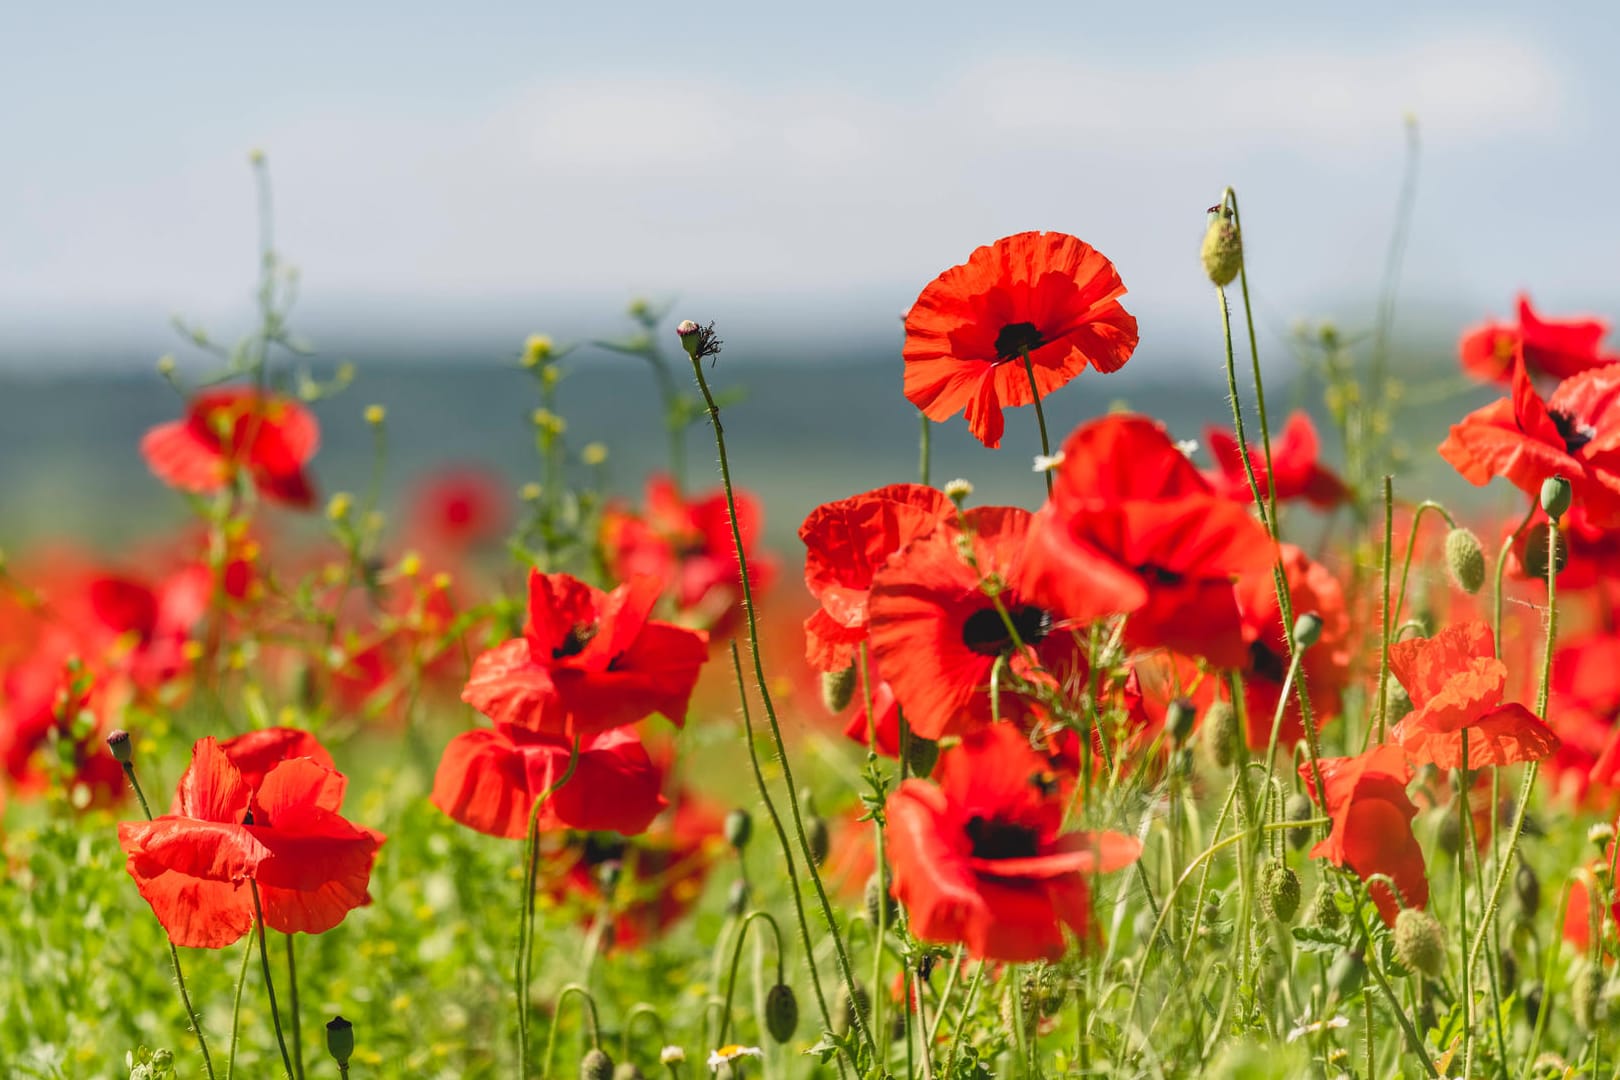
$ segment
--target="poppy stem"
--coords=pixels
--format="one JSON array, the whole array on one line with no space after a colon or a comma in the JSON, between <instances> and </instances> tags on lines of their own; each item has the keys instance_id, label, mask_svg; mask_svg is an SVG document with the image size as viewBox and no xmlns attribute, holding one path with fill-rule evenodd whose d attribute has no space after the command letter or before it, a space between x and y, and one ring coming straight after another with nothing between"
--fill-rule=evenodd
<instances>
[{"instance_id":1,"label":"poppy stem","mask_svg":"<svg viewBox=\"0 0 1620 1080\"><path fill-rule=\"evenodd\" d=\"M1393 553L1393 517L1394 503L1392 474L1385 474L1383 478L1384 528L1384 541L1382 563L1382 591L1379 678L1376 709L1378 742L1383 743L1386 736L1392 617L1391 606L1391 568ZM1404 595L1405 571L1403 568L1402 589ZM1406 565L1410 566L1410 548Z\"/></svg>"},{"instance_id":2,"label":"poppy stem","mask_svg":"<svg viewBox=\"0 0 1620 1080\"><path fill-rule=\"evenodd\" d=\"M920 483L924 486L929 486L931 482L931 429L932 423L927 414L919 411L920 425L919 469Z\"/></svg>"},{"instance_id":3,"label":"poppy stem","mask_svg":"<svg viewBox=\"0 0 1620 1080\"><path fill-rule=\"evenodd\" d=\"M1428 1054L1423 1041L1400 1005L1399 1000L1386 978L1376 949L1371 946L1371 934L1362 910L1362 905L1358 902L1353 907L1362 938L1367 971L1372 974L1375 982L1388 1001L1398 1023L1412 1050L1417 1056L1427 1075L1438 1080L1439 1074ZM1471 1075L1465 1071L1464 1076Z\"/></svg>"},{"instance_id":4,"label":"poppy stem","mask_svg":"<svg viewBox=\"0 0 1620 1080\"><path fill-rule=\"evenodd\" d=\"M1424 500L1415 510L1410 530L1398 586L1394 595L1394 613L1391 622L1392 626L1399 627L1405 599L1410 571L1420 526L1425 513L1431 511L1437 512L1450 527L1455 528L1457 523L1450 513L1439 503L1432 500Z\"/></svg>"},{"instance_id":5,"label":"poppy stem","mask_svg":"<svg viewBox=\"0 0 1620 1080\"><path fill-rule=\"evenodd\" d=\"M266 932L260 895L256 880L248 878L254 906L258 947L274 1029L287 1080L292 1080L296 1076L281 1025L266 941Z\"/></svg>"},{"instance_id":6,"label":"poppy stem","mask_svg":"<svg viewBox=\"0 0 1620 1080\"><path fill-rule=\"evenodd\" d=\"M1239 281L1251 358L1263 454L1267 473L1266 500L1264 506L1264 519L1274 541L1281 542L1275 499L1275 478L1269 434L1269 427L1255 331L1246 273L1246 258L1242 256L1240 247ZM1234 226L1241 238L1242 232L1241 219L1235 190L1229 187L1223 193L1223 203L1230 206ZM1247 462L1248 452L1246 445L1242 451ZM1255 496L1258 504L1258 490Z\"/></svg>"},{"instance_id":7,"label":"poppy stem","mask_svg":"<svg viewBox=\"0 0 1620 1080\"><path fill-rule=\"evenodd\" d=\"M1049 462L1051 455L1048 433L1040 393L1034 373L1032 360L1028 348L1024 347L1020 350L1029 382L1038 423L1043 461ZM1054 482L1051 467L1042 469L1048 497L1051 497Z\"/></svg>"},{"instance_id":8,"label":"poppy stem","mask_svg":"<svg viewBox=\"0 0 1620 1080\"><path fill-rule=\"evenodd\" d=\"M740 528L726 447L718 407L704 375L701 361L702 349L692 349L688 355L714 431L722 480L738 565L744 611L756 685L768 722L786 786L790 794L789 802L799 847L835 948L846 990L852 1002L858 999L850 960L829 898L812 854L797 800L790 797L796 789L785 744L763 666L757 617L743 539ZM877 1041L858 1008L853 1010L853 1022L876 1058L879 1054ZM717 355L718 341L711 341L712 355Z\"/></svg>"},{"instance_id":9,"label":"poppy stem","mask_svg":"<svg viewBox=\"0 0 1620 1080\"><path fill-rule=\"evenodd\" d=\"M518 1008L519 1076L524 1080L528 1077L528 1066L530 987L534 930L535 894L537 887L539 831L538 821L541 808L575 773L580 758L581 736L576 735L572 741L570 756L561 777L553 783L535 801L531 807L528 824L525 860L525 892L520 920L520 933L515 981ZM553 1016L553 1034L556 1027Z\"/></svg>"},{"instance_id":10,"label":"poppy stem","mask_svg":"<svg viewBox=\"0 0 1620 1080\"><path fill-rule=\"evenodd\" d=\"M620 1025L621 1031L621 1062L630 1060L630 1041L635 1022L644 1016L653 1019L659 1047L667 1045L666 1029L657 1007L647 1002L640 1002L631 1008Z\"/></svg>"},{"instance_id":11,"label":"poppy stem","mask_svg":"<svg viewBox=\"0 0 1620 1080\"><path fill-rule=\"evenodd\" d=\"M233 1001L232 1030L226 1076L228 1080L233 1079L239 1032L241 1004L248 970L255 948L255 944L250 936L248 946L244 949Z\"/></svg>"},{"instance_id":12,"label":"poppy stem","mask_svg":"<svg viewBox=\"0 0 1620 1080\"><path fill-rule=\"evenodd\" d=\"M208 1077L214 1080L215 1074L202 1025L190 998L185 982L178 952L172 940L168 940L168 949L177 987L200 1051ZM136 776L132 761L121 761L121 768L135 794L146 821L154 820L149 804Z\"/></svg>"},{"instance_id":13,"label":"poppy stem","mask_svg":"<svg viewBox=\"0 0 1620 1080\"><path fill-rule=\"evenodd\" d=\"M769 924L776 944L778 959L778 983L782 983L782 946L783 942L780 926L772 915L762 910L755 910L744 916L740 923L732 952L732 957L726 987L726 995L715 1045L726 1046L726 1037L729 1025L740 958L748 927L757 919L765 919ZM762 1019L761 1027L765 1026Z\"/></svg>"},{"instance_id":14,"label":"poppy stem","mask_svg":"<svg viewBox=\"0 0 1620 1080\"><path fill-rule=\"evenodd\" d=\"M982 983L987 961L980 959L977 964L974 975L969 984L953 1033L952 1040L945 1061L944 1074L948 1076L955 1074L954 1064L973 1004Z\"/></svg>"},{"instance_id":15,"label":"poppy stem","mask_svg":"<svg viewBox=\"0 0 1620 1080\"><path fill-rule=\"evenodd\" d=\"M295 957L294 938L291 933L284 934L289 983L289 992L290 1026L292 1037L292 1054L297 1080L304 1080L304 1071L302 1058L300 1014Z\"/></svg>"}]
</instances>

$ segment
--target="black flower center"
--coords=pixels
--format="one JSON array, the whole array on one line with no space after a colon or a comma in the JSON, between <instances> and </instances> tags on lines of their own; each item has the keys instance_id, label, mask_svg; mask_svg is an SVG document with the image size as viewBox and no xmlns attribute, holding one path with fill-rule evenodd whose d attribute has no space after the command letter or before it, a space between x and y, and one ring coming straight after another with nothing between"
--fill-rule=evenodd
<instances>
[{"instance_id":1,"label":"black flower center","mask_svg":"<svg viewBox=\"0 0 1620 1080\"><path fill-rule=\"evenodd\" d=\"M597 866L612 861L621 861L630 847L624 838L612 833L593 832L586 835L583 844L582 860L586 865Z\"/></svg>"},{"instance_id":2,"label":"black flower center","mask_svg":"<svg viewBox=\"0 0 1620 1080\"><path fill-rule=\"evenodd\" d=\"M1038 838L1034 830L1014 824L989 820L976 815L969 819L965 830L971 842L972 857L993 860L1036 857L1038 853Z\"/></svg>"},{"instance_id":3,"label":"black flower center","mask_svg":"<svg viewBox=\"0 0 1620 1080\"><path fill-rule=\"evenodd\" d=\"M1589 425L1584 424L1571 414L1560 410L1550 410L1550 416L1560 436L1564 442L1567 452L1573 455L1588 444L1596 436L1596 430Z\"/></svg>"},{"instance_id":4,"label":"black flower center","mask_svg":"<svg viewBox=\"0 0 1620 1080\"><path fill-rule=\"evenodd\" d=\"M1280 685L1286 678L1287 660L1263 642L1256 640L1249 648L1253 674L1264 680Z\"/></svg>"},{"instance_id":5,"label":"black flower center","mask_svg":"<svg viewBox=\"0 0 1620 1080\"><path fill-rule=\"evenodd\" d=\"M998 360L1005 361L1021 357L1026 351L1033 352L1046 343L1039 329L1031 322L1009 323L1002 327L996 338L995 345Z\"/></svg>"},{"instance_id":6,"label":"black flower center","mask_svg":"<svg viewBox=\"0 0 1620 1080\"><path fill-rule=\"evenodd\" d=\"M1008 619L1004 620L1000 612L993 607L980 609L971 614L963 624L962 635L963 644L975 653L987 656L999 656L1009 651L1014 643L1007 626L1009 620L1017 633L1018 640L1027 645L1039 644L1050 632L1052 627L1050 613L1035 606L1024 606L1008 611Z\"/></svg>"},{"instance_id":7,"label":"black flower center","mask_svg":"<svg viewBox=\"0 0 1620 1080\"><path fill-rule=\"evenodd\" d=\"M1168 586L1180 585L1185 579L1183 574L1152 564L1145 564L1136 568L1138 574L1153 584Z\"/></svg>"},{"instance_id":8,"label":"black flower center","mask_svg":"<svg viewBox=\"0 0 1620 1080\"><path fill-rule=\"evenodd\" d=\"M553 649L553 659L560 659L577 655L583 651L586 646L597 633L599 628L596 624L585 624L581 623L571 628L560 645Z\"/></svg>"}]
</instances>

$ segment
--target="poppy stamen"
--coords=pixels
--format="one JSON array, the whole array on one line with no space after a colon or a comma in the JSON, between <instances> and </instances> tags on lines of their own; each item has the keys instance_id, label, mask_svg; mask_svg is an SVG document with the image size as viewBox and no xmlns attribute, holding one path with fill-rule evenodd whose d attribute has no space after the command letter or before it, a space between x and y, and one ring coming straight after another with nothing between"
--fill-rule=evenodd
<instances>
[{"instance_id":1,"label":"poppy stamen","mask_svg":"<svg viewBox=\"0 0 1620 1080\"><path fill-rule=\"evenodd\" d=\"M1049 612L1035 606L1024 606L1008 612L1008 618L1004 620L1000 611L993 607L978 609L965 620L962 631L962 643L972 651L987 656L999 656L1009 651L1014 643L1006 623L1010 621L1019 641L1026 645L1038 644L1051 632L1052 620Z\"/></svg>"},{"instance_id":2,"label":"poppy stamen","mask_svg":"<svg viewBox=\"0 0 1620 1080\"><path fill-rule=\"evenodd\" d=\"M553 650L552 655L553 659L561 659L580 654L597 633L599 628L596 624L587 624L583 623L573 626L564 638L562 643Z\"/></svg>"},{"instance_id":3,"label":"poppy stamen","mask_svg":"<svg viewBox=\"0 0 1620 1080\"><path fill-rule=\"evenodd\" d=\"M1590 443L1597 433L1595 428L1581 422L1574 416L1561 410L1549 410L1549 415L1565 445L1566 451L1573 455Z\"/></svg>"},{"instance_id":4,"label":"poppy stamen","mask_svg":"<svg viewBox=\"0 0 1620 1080\"><path fill-rule=\"evenodd\" d=\"M973 858L992 860L1020 858L1032 858L1038 856L1038 837L1034 830L1012 823L989 820L974 814L967 823L965 830L971 842Z\"/></svg>"},{"instance_id":5,"label":"poppy stamen","mask_svg":"<svg viewBox=\"0 0 1620 1080\"><path fill-rule=\"evenodd\" d=\"M1046 343L1041 331L1032 323L1026 322L1008 324L1002 327L997 336L994 347L999 361L1006 361L1020 358L1026 352L1033 352Z\"/></svg>"}]
</instances>

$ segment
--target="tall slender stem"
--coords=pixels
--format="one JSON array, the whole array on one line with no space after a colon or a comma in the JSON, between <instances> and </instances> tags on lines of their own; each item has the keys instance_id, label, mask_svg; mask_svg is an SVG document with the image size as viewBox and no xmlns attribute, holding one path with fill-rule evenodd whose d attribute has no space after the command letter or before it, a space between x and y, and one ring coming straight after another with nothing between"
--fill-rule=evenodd
<instances>
[{"instance_id":1,"label":"tall slender stem","mask_svg":"<svg viewBox=\"0 0 1620 1080\"><path fill-rule=\"evenodd\" d=\"M1043 459L1049 459L1051 455L1048 433L1039 388L1037 383L1029 350L1026 347L1020 350L1029 383L1037 418ZM1043 468L1043 474L1048 496L1052 494L1054 481L1051 468Z\"/></svg>"},{"instance_id":2,"label":"tall slender stem","mask_svg":"<svg viewBox=\"0 0 1620 1080\"><path fill-rule=\"evenodd\" d=\"M1379 681L1377 695L1377 734L1379 744L1384 741L1386 734L1392 620L1391 603L1391 569L1393 554L1393 477L1387 473L1383 478L1384 526L1384 543L1382 563L1382 592ZM1403 591L1405 581L1403 572Z\"/></svg>"},{"instance_id":3,"label":"tall slender stem","mask_svg":"<svg viewBox=\"0 0 1620 1080\"><path fill-rule=\"evenodd\" d=\"M289 985L290 1028L292 1037L292 1058L298 1080L304 1080L304 1073L301 1042L301 1029L294 943L294 937L290 932L284 936Z\"/></svg>"},{"instance_id":4,"label":"tall slender stem","mask_svg":"<svg viewBox=\"0 0 1620 1080\"><path fill-rule=\"evenodd\" d=\"M266 941L266 932L260 895L256 881L250 878L249 883L255 914L255 926L262 971L264 977L275 1034L284 1065L287 1080L292 1080L296 1075L282 1029L273 982L273 976Z\"/></svg>"},{"instance_id":5,"label":"tall slender stem","mask_svg":"<svg viewBox=\"0 0 1620 1080\"><path fill-rule=\"evenodd\" d=\"M919 463L919 478L922 485L927 486L931 485L931 432L932 422L926 413L919 412L920 428Z\"/></svg>"},{"instance_id":6,"label":"tall slender stem","mask_svg":"<svg viewBox=\"0 0 1620 1080\"><path fill-rule=\"evenodd\" d=\"M535 911L535 893L537 888L539 832L538 821L541 808L557 791L573 777L580 758L581 737L576 735L572 742L570 756L563 773L531 806L527 832L525 866L525 892L521 907L519 946L515 977L518 1012L518 1074L521 1080L527 1080L529 1065L529 1011Z\"/></svg>"},{"instance_id":7,"label":"tall slender stem","mask_svg":"<svg viewBox=\"0 0 1620 1080\"><path fill-rule=\"evenodd\" d=\"M728 1031L740 957L749 926L757 919L764 919L770 925L777 949L778 967L777 983L783 982L782 937L780 928L773 916L761 909L747 914L740 923L734 945L726 988L726 994L717 1037L715 1041L717 1045L725 1045Z\"/></svg>"},{"instance_id":8,"label":"tall slender stem","mask_svg":"<svg viewBox=\"0 0 1620 1080\"><path fill-rule=\"evenodd\" d=\"M247 973L255 949L253 941L250 937L247 947L244 949L233 1001L232 1026L226 1077L230 1080L233 1076L238 1042L241 1006Z\"/></svg>"}]
</instances>

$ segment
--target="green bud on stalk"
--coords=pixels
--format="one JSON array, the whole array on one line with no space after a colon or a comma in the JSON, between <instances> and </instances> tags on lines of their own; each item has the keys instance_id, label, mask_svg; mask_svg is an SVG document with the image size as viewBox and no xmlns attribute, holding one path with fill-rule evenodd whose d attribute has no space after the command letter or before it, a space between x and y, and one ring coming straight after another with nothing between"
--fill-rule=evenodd
<instances>
[{"instance_id":1,"label":"green bud on stalk","mask_svg":"<svg viewBox=\"0 0 1620 1080\"><path fill-rule=\"evenodd\" d=\"M601 1048L594 1048L585 1054L581 1061L579 1069L580 1080L614 1080L615 1067L612 1060Z\"/></svg>"},{"instance_id":2,"label":"green bud on stalk","mask_svg":"<svg viewBox=\"0 0 1620 1080\"><path fill-rule=\"evenodd\" d=\"M1307 649L1315 645L1320 639L1323 627L1323 621L1318 613L1308 610L1297 617L1293 630L1293 641L1298 648Z\"/></svg>"},{"instance_id":3,"label":"green bud on stalk","mask_svg":"<svg viewBox=\"0 0 1620 1080\"><path fill-rule=\"evenodd\" d=\"M1282 859L1271 859L1262 865L1260 873L1261 897L1262 906L1266 913L1283 925L1291 923L1298 911L1301 900L1301 887L1298 877Z\"/></svg>"},{"instance_id":4,"label":"green bud on stalk","mask_svg":"<svg viewBox=\"0 0 1620 1080\"><path fill-rule=\"evenodd\" d=\"M1540 503L1543 510L1553 522L1558 522L1569 509L1572 499L1572 488L1569 481L1561 475L1554 475L1543 482L1540 493Z\"/></svg>"},{"instance_id":5,"label":"green bud on stalk","mask_svg":"<svg viewBox=\"0 0 1620 1080\"><path fill-rule=\"evenodd\" d=\"M1314 806L1309 797L1302 793L1296 792L1288 797L1285 803L1284 812L1287 820L1295 822L1306 821L1314 816ZM1310 841L1311 829L1307 827L1288 829L1286 834L1289 845L1296 851L1302 850Z\"/></svg>"},{"instance_id":6,"label":"green bud on stalk","mask_svg":"<svg viewBox=\"0 0 1620 1080\"><path fill-rule=\"evenodd\" d=\"M820 688L822 704L829 712L836 715L844 711L852 701L856 682L856 668L852 665L842 670L834 672L823 672L820 677Z\"/></svg>"},{"instance_id":7,"label":"green bud on stalk","mask_svg":"<svg viewBox=\"0 0 1620 1080\"><path fill-rule=\"evenodd\" d=\"M792 1039L798 1027L799 1011L795 994L791 987L784 984L777 984L767 993L765 1004L766 1027L772 1038L779 1044L785 1044Z\"/></svg>"},{"instance_id":8,"label":"green bud on stalk","mask_svg":"<svg viewBox=\"0 0 1620 1080\"><path fill-rule=\"evenodd\" d=\"M1196 718L1195 707L1192 701L1182 696L1171 701L1167 709L1165 721L1165 730L1172 742L1178 745L1186 740L1191 733Z\"/></svg>"},{"instance_id":9,"label":"green bud on stalk","mask_svg":"<svg viewBox=\"0 0 1620 1080\"><path fill-rule=\"evenodd\" d=\"M1202 740L1212 763L1219 768L1229 768L1234 760L1239 736L1237 714L1230 702L1216 701L1207 708L1203 722Z\"/></svg>"},{"instance_id":10,"label":"green bud on stalk","mask_svg":"<svg viewBox=\"0 0 1620 1080\"><path fill-rule=\"evenodd\" d=\"M1434 917L1422 909L1406 908L1399 911L1394 928L1395 955L1411 971L1437 979L1445 967L1445 941L1442 927Z\"/></svg>"},{"instance_id":11,"label":"green bud on stalk","mask_svg":"<svg viewBox=\"0 0 1620 1080\"><path fill-rule=\"evenodd\" d=\"M1206 274L1214 285L1224 288L1238 276L1243 264L1243 256L1241 240L1236 224L1232 221L1224 206L1215 208L1202 242L1201 261Z\"/></svg>"},{"instance_id":12,"label":"green bud on stalk","mask_svg":"<svg viewBox=\"0 0 1620 1080\"><path fill-rule=\"evenodd\" d=\"M1469 529L1458 527L1448 531L1444 545L1445 559L1449 575L1458 588L1469 594L1477 594L1483 585L1486 577L1486 562L1481 544L1477 536Z\"/></svg>"},{"instance_id":13,"label":"green bud on stalk","mask_svg":"<svg viewBox=\"0 0 1620 1080\"><path fill-rule=\"evenodd\" d=\"M352 1023L338 1014L326 1024L326 1040L329 1053L340 1067L347 1067L354 1051L355 1043Z\"/></svg>"},{"instance_id":14,"label":"green bud on stalk","mask_svg":"<svg viewBox=\"0 0 1620 1080\"><path fill-rule=\"evenodd\" d=\"M725 819L724 830L726 838L733 848L739 852L746 848L752 835L752 817L745 809L737 808L730 811Z\"/></svg>"}]
</instances>

